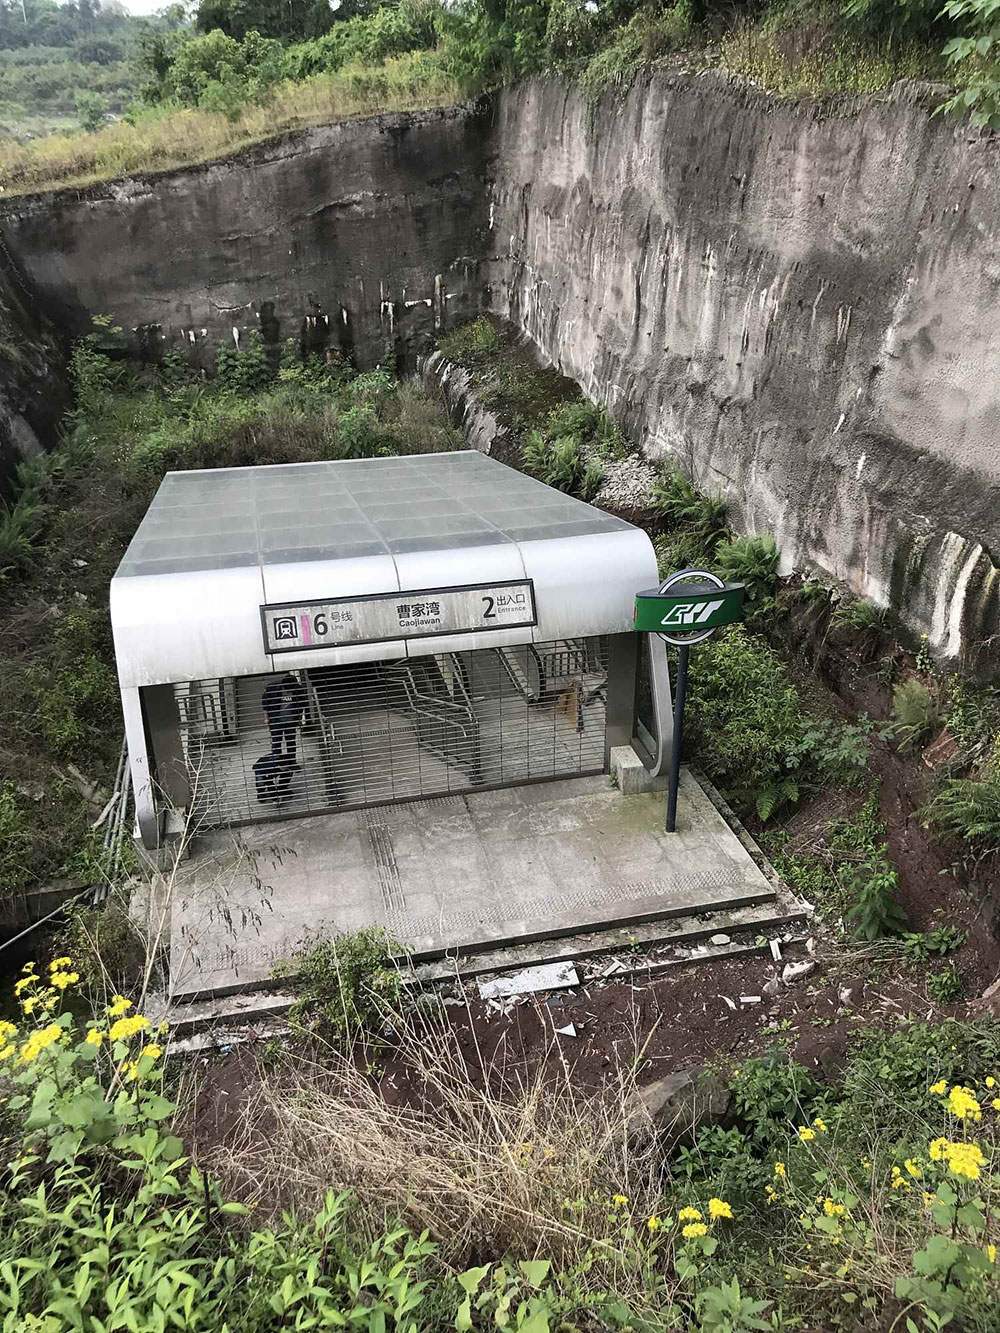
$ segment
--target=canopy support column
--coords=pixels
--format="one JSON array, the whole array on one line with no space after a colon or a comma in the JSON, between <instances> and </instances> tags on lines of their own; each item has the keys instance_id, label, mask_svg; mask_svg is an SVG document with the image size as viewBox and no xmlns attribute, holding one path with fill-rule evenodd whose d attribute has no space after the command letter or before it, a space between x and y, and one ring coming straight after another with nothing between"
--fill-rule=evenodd
<instances>
[{"instance_id":1,"label":"canopy support column","mask_svg":"<svg viewBox=\"0 0 1000 1333\"><path fill-rule=\"evenodd\" d=\"M123 715L128 751L136 819L142 844L147 850L155 850L160 844L160 823L156 808L140 691L137 687L122 687L121 692Z\"/></svg>"}]
</instances>

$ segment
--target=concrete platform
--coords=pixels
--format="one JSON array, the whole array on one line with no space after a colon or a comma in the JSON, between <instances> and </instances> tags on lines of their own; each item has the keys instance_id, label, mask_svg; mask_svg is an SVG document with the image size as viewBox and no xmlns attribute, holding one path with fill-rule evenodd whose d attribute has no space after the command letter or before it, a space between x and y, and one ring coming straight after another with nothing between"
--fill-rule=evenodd
<instances>
[{"instance_id":1,"label":"concrete platform","mask_svg":"<svg viewBox=\"0 0 1000 1333\"><path fill-rule=\"evenodd\" d=\"M173 889L170 984L174 998L229 993L266 983L276 962L313 936L347 932L372 923L386 927L416 961L575 934L612 925L627 926L771 903L776 891L693 776L682 773L676 835L663 832L665 801L662 792L623 797L603 775L363 809L200 836Z\"/></svg>"}]
</instances>

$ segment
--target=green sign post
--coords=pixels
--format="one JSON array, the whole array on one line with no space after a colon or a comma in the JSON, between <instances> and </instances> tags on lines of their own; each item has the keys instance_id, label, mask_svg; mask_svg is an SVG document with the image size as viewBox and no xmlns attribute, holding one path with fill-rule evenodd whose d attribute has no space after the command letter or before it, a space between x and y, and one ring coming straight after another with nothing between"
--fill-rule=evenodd
<instances>
[{"instance_id":1,"label":"green sign post","mask_svg":"<svg viewBox=\"0 0 1000 1333\"><path fill-rule=\"evenodd\" d=\"M680 647L674 701L674 720L668 793L666 832L676 832L676 812L683 732L683 720L689 653L690 647L711 637L718 628L742 619L745 584L726 583L715 574L705 570L687 569L671 575L656 588L636 594L633 626L637 632L656 633L667 643Z\"/></svg>"}]
</instances>

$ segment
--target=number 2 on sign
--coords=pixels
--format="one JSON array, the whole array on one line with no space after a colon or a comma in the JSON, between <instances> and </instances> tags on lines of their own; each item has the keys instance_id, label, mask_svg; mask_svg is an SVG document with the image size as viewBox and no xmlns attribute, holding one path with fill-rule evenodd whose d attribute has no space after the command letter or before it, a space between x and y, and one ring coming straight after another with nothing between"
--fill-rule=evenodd
<instances>
[{"instance_id":1,"label":"number 2 on sign","mask_svg":"<svg viewBox=\"0 0 1000 1333\"><path fill-rule=\"evenodd\" d=\"M483 619L496 618L494 609L495 599L490 596L483 596L482 601L486 605L486 609L483 614Z\"/></svg>"}]
</instances>

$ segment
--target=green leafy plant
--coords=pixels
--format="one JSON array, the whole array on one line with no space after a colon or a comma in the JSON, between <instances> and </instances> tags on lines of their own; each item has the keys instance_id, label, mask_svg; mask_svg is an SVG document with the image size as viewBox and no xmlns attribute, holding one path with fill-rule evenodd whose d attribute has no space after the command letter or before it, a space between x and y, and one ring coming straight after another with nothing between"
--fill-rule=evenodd
<instances>
[{"instance_id":1,"label":"green leafy plant","mask_svg":"<svg viewBox=\"0 0 1000 1333\"><path fill-rule=\"evenodd\" d=\"M985 854L1000 848L1000 778L990 777L981 780L965 778L946 780L936 795L921 813L927 824L936 826L968 842Z\"/></svg>"},{"instance_id":2,"label":"green leafy plant","mask_svg":"<svg viewBox=\"0 0 1000 1333\"><path fill-rule=\"evenodd\" d=\"M346 935L318 941L277 966L274 975L294 978L298 997L290 1012L291 1019L301 1028L310 1027L323 1033L349 1037L362 1031L373 1035L380 1030L398 1002L401 992L400 974L392 959L399 946L382 928L371 927Z\"/></svg>"},{"instance_id":3,"label":"green leafy plant","mask_svg":"<svg viewBox=\"0 0 1000 1333\"><path fill-rule=\"evenodd\" d=\"M751 604L772 595L777 582L778 549L772 537L747 536L720 543L716 551L715 560L715 570L728 581L738 581L746 584L746 598Z\"/></svg>"},{"instance_id":4,"label":"green leafy plant","mask_svg":"<svg viewBox=\"0 0 1000 1333\"><path fill-rule=\"evenodd\" d=\"M709 547L726 536L726 503L721 497L712 497L702 494L679 471L669 469L662 471L653 491L653 504L657 513L674 524L689 528Z\"/></svg>"},{"instance_id":5,"label":"green leafy plant","mask_svg":"<svg viewBox=\"0 0 1000 1333\"><path fill-rule=\"evenodd\" d=\"M912 677L894 686L893 694L892 721L885 729L886 735L896 740L900 749L904 751L913 751L921 747L940 723L940 709L936 694L932 694L922 682Z\"/></svg>"},{"instance_id":6,"label":"green leafy plant","mask_svg":"<svg viewBox=\"0 0 1000 1333\"><path fill-rule=\"evenodd\" d=\"M953 926L945 925L926 932L909 932L904 937L904 950L907 958L914 963L927 963L931 958L942 956L960 947L966 941L967 933Z\"/></svg>"},{"instance_id":7,"label":"green leafy plant","mask_svg":"<svg viewBox=\"0 0 1000 1333\"><path fill-rule=\"evenodd\" d=\"M855 935L869 941L888 935L901 933L905 928L905 914L895 898L898 876L883 849L870 855L844 873L845 888L853 901L844 914L845 920Z\"/></svg>"},{"instance_id":8,"label":"green leafy plant","mask_svg":"<svg viewBox=\"0 0 1000 1333\"><path fill-rule=\"evenodd\" d=\"M744 1061L731 1082L737 1121L757 1149L767 1151L776 1144L786 1143L791 1124L812 1120L823 1106L823 1088L804 1067L793 1060L780 1048L763 1055Z\"/></svg>"},{"instance_id":9,"label":"green leafy plant","mask_svg":"<svg viewBox=\"0 0 1000 1333\"><path fill-rule=\"evenodd\" d=\"M889 613L887 608L879 606L865 599L848 597L843 599L838 603L833 615L833 625L880 638L888 632Z\"/></svg>"},{"instance_id":10,"label":"green leafy plant","mask_svg":"<svg viewBox=\"0 0 1000 1333\"><path fill-rule=\"evenodd\" d=\"M768 1333L775 1327L770 1320L763 1317L773 1302L742 1295L739 1280L735 1277L729 1281L707 1287L696 1296L695 1310L702 1333L753 1333L758 1330Z\"/></svg>"},{"instance_id":11,"label":"green leafy plant","mask_svg":"<svg viewBox=\"0 0 1000 1333\"><path fill-rule=\"evenodd\" d=\"M938 1003L948 1003L960 997L964 986L960 968L955 961L935 972L930 973L927 978L927 987L929 996Z\"/></svg>"}]
</instances>

